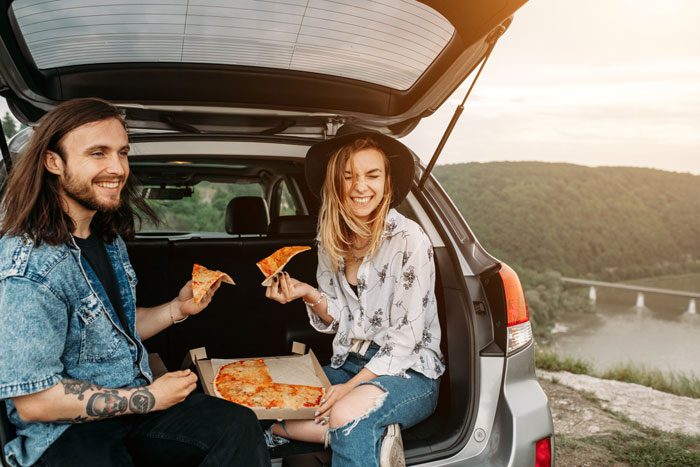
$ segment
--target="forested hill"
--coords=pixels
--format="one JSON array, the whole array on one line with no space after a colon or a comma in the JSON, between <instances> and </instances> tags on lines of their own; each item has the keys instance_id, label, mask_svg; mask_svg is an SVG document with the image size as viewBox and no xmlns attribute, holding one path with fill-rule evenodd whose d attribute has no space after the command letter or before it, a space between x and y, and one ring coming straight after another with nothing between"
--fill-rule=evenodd
<instances>
[{"instance_id":1,"label":"forested hill","mask_svg":"<svg viewBox=\"0 0 700 467\"><path fill-rule=\"evenodd\" d=\"M435 174L457 205L480 241L490 252L500 259L518 266L543 271L551 269L566 275L591 277L614 280L663 274L700 271L700 176L647 169L615 167L592 168L574 165L533 162L498 162L443 165L435 168Z\"/></svg>"}]
</instances>

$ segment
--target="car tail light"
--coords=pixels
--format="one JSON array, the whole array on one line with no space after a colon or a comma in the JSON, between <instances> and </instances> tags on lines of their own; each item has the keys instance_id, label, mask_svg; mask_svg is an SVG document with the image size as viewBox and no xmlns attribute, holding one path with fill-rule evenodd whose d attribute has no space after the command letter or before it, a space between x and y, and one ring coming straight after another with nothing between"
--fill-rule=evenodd
<instances>
[{"instance_id":1,"label":"car tail light","mask_svg":"<svg viewBox=\"0 0 700 467\"><path fill-rule=\"evenodd\" d=\"M552 463L551 440L549 436L540 440L536 442L536 448L535 467L551 467Z\"/></svg>"},{"instance_id":2,"label":"car tail light","mask_svg":"<svg viewBox=\"0 0 700 467\"><path fill-rule=\"evenodd\" d=\"M507 354L511 354L529 343L532 339L532 330L529 318L529 310L525 299L524 292L517 275L514 270L503 262L499 273L504 287L507 317Z\"/></svg>"}]
</instances>

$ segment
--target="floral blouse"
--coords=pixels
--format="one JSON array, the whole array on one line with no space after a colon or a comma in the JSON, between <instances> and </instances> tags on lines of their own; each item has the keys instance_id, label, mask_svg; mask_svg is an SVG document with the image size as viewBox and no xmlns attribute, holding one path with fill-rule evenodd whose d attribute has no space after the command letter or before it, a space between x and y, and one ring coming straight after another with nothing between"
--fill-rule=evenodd
<instances>
[{"instance_id":1,"label":"floral blouse","mask_svg":"<svg viewBox=\"0 0 700 467\"><path fill-rule=\"evenodd\" d=\"M333 272L328 254L320 244L317 277L319 289L326 294L328 304L327 313L334 319L328 326L307 306L311 325L320 332L335 333L331 366L335 368L342 366L348 355L353 339L371 340L381 348L365 367L377 375L399 375L405 377L409 368L434 379L439 377L445 370L444 360L439 347L441 334L434 291L435 285L435 269L432 246L428 237L419 225L392 209L388 213L382 241L372 258L365 257L357 272L357 296L344 275L344 265L342 258L338 272Z\"/></svg>"}]
</instances>

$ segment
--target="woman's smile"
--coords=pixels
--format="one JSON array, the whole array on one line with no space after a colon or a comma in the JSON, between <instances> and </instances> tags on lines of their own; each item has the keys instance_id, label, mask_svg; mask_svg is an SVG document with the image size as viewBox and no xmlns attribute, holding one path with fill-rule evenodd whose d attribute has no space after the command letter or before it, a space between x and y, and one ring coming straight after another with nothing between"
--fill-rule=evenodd
<instances>
[{"instance_id":1,"label":"woman's smile","mask_svg":"<svg viewBox=\"0 0 700 467\"><path fill-rule=\"evenodd\" d=\"M379 205L384 197L386 177L383 155L377 149L369 148L358 151L348 160L343 174L345 186L346 200L352 212L358 219L366 221Z\"/></svg>"}]
</instances>

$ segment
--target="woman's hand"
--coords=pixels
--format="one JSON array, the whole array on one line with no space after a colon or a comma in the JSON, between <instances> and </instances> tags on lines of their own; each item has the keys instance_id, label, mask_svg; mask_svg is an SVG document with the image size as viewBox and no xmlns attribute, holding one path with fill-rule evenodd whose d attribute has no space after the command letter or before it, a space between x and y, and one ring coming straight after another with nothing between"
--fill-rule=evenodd
<instances>
[{"instance_id":1,"label":"woman's hand","mask_svg":"<svg viewBox=\"0 0 700 467\"><path fill-rule=\"evenodd\" d=\"M323 399L321 400L321 404L315 414L315 421L318 425L319 423L324 425L328 423L330 416L330 410L336 402L346 396L355 387L351 384L346 383L342 384L334 385L328 388Z\"/></svg>"},{"instance_id":2,"label":"woman's hand","mask_svg":"<svg viewBox=\"0 0 700 467\"><path fill-rule=\"evenodd\" d=\"M181 289L177 298L172 302L174 310L173 309L174 319L179 319L198 314L208 306L211 301L214 294L217 291L221 284L220 278L207 292L199 303L194 302L192 287L192 281L188 281Z\"/></svg>"},{"instance_id":3,"label":"woman's hand","mask_svg":"<svg viewBox=\"0 0 700 467\"><path fill-rule=\"evenodd\" d=\"M312 287L307 284L290 277L288 273L284 272L280 272L273 278L273 282L266 290L266 297L276 301L280 303L285 304L299 298L306 296L311 288Z\"/></svg>"}]
</instances>

